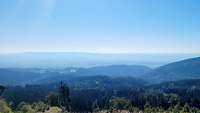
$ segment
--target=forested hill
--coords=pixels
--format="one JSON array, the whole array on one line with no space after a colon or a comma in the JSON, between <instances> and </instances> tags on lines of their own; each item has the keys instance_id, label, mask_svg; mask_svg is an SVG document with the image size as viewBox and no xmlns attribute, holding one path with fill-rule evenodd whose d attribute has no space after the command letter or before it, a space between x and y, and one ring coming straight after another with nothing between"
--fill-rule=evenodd
<instances>
[{"instance_id":1,"label":"forested hill","mask_svg":"<svg viewBox=\"0 0 200 113\"><path fill-rule=\"evenodd\" d=\"M0 84L5 85L14 85L12 86L19 85L23 85L36 83L37 81L43 78L46 78L52 76L60 75L59 73L55 72L50 72L47 70L38 69L20 68L0 68Z\"/></svg>"},{"instance_id":2,"label":"forested hill","mask_svg":"<svg viewBox=\"0 0 200 113\"><path fill-rule=\"evenodd\" d=\"M137 77L146 73L150 71L151 69L149 67L140 65L111 65L107 66L101 66L89 68L82 68L78 70L77 69L77 73L81 75L81 74L84 75L99 75L114 76L118 76L118 77L122 76L126 76Z\"/></svg>"},{"instance_id":3,"label":"forested hill","mask_svg":"<svg viewBox=\"0 0 200 113\"><path fill-rule=\"evenodd\" d=\"M169 89L192 89L190 90L194 89L192 90L196 89L200 90L200 79L191 79L189 80L184 80L176 81L166 82L154 85L147 86L149 87L147 88L159 89L163 89L161 90L166 89L164 90Z\"/></svg>"},{"instance_id":4,"label":"forested hill","mask_svg":"<svg viewBox=\"0 0 200 113\"><path fill-rule=\"evenodd\" d=\"M159 83L167 81L188 80L186 79L196 79L200 78L200 57L196 57L198 58L193 58L184 60L177 62L172 63L165 65L153 70L150 72L144 75L143 78L147 80L152 82L153 83Z\"/></svg>"},{"instance_id":5,"label":"forested hill","mask_svg":"<svg viewBox=\"0 0 200 113\"><path fill-rule=\"evenodd\" d=\"M69 68L71 67L61 69L43 68L0 68L0 84L7 85L18 85L33 84L37 84L41 82L43 83L45 82L49 83L50 82L57 82L64 79L65 80L70 78L74 76L81 76L79 77L86 76L95 76L97 75L115 77L137 77L141 75L150 71L151 69L145 66L139 65L111 65L109 66L96 67L88 68Z\"/></svg>"}]
</instances>

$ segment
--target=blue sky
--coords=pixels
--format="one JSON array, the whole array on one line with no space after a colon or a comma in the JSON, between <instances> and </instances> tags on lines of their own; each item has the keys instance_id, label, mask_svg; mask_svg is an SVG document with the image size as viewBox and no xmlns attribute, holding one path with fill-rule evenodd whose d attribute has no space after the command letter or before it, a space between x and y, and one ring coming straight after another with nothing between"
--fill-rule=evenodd
<instances>
[{"instance_id":1,"label":"blue sky","mask_svg":"<svg viewBox=\"0 0 200 113\"><path fill-rule=\"evenodd\" d=\"M199 53L200 47L200 36L200 1L198 0L0 0L0 53L27 52L84 52L107 53Z\"/></svg>"}]
</instances>

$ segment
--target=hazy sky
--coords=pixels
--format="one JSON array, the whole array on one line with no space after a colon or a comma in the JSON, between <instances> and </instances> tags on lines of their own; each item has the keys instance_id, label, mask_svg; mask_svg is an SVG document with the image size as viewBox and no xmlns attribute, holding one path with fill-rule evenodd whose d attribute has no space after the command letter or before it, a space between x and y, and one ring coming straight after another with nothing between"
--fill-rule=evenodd
<instances>
[{"instance_id":1,"label":"hazy sky","mask_svg":"<svg viewBox=\"0 0 200 113\"><path fill-rule=\"evenodd\" d=\"M0 53L19 52L39 52L43 51L50 52L86 52L109 53L196 53L200 51L200 0L0 0Z\"/></svg>"}]
</instances>

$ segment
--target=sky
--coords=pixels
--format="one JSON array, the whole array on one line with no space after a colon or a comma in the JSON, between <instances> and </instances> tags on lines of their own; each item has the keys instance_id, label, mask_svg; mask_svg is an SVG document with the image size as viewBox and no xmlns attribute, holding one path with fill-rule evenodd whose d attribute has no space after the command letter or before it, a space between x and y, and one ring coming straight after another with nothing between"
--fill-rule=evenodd
<instances>
[{"instance_id":1,"label":"sky","mask_svg":"<svg viewBox=\"0 0 200 113\"><path fill-rule=\"evenodd\" d=\"M105 53L199 53L200 47L200 2L199 0L0 0L0 53L37 52L82 52Z\"/></svg>"}]
</instances>

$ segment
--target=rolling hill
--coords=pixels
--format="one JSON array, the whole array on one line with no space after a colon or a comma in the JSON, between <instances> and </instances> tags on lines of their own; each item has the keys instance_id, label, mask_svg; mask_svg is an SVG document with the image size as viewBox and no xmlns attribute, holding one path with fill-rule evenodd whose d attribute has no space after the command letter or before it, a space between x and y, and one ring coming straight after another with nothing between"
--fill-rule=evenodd
<instances>
[{"instance_id":1,"label":"rolling hill","mask_svg":"<svg viewBox=\"0 0 200 113\"><path fill-rule=\"evenodd\" d=\"M150 71L151 69L149 67L140 65L109 65L107 66L101 66L89 68L80 68L76 70L76 74L81 75L87 76L96 75L104 75L114 77L129 76L133 77L137 77L146 73Z\"/></svg>"},{"instance_id":2,"label":"rolling hill","mask_svg":"<svg viewBox=\"0 0 200 113\"><path fill-rule=\"evenodd\" d=\"M133 77L137 77L145 73L150 71L151 69L145 66L133 65L113 65L109 66L98 67L88 68L67 68L63 69L41 68L0 68L0 84L5 85L18 85L33 84L44 83L44 80L46 83L57 82L58 82L62 80L70 79L70 78L75 76L79 77L90 76L95 76L97 75L115 77L126 77L128 76Z\"/></svg>"},{"instance_id":3,"label":"rolling hill","mask_svg":"<svg viewBox=\"0 0 200 113\"><path fill-rule=\"evenodd\" d=\"M62 74L55 72L49 72L48 70L42 69L25 68L0 68L0 84L3 85L21 85L32 84L36 82L41 79L47 78L51 76L57 76Z\"/></svg>"},{"instance_id":4,"label":"rolling hill","mask_svg":"<svg viewBox=\"0 0 200 113\"><path fill-rule=\"evenodd\" d=\"M148 86L148 88L159 89L159 90L163 89L161 90L172 89L199 89L200 91L200 79L191 79L189 80L182 80L176 81L166 82L158 84Z\"/></svg>"},{"instance_id":5,"label":"rolling hill","mask_svg":"<svg viewBox=\"0 0 200 113\"><path fill-rule=\"evenodd\" d=\"M197 58L192 58L176 62L165 65L155 69L146 74L142 76L143 78L144 79L150 81L152 83L159 83L169 81L187 80L188 79L199 79L200 77L200 57L195 57Z\"/></svg>"}]
</instances>

